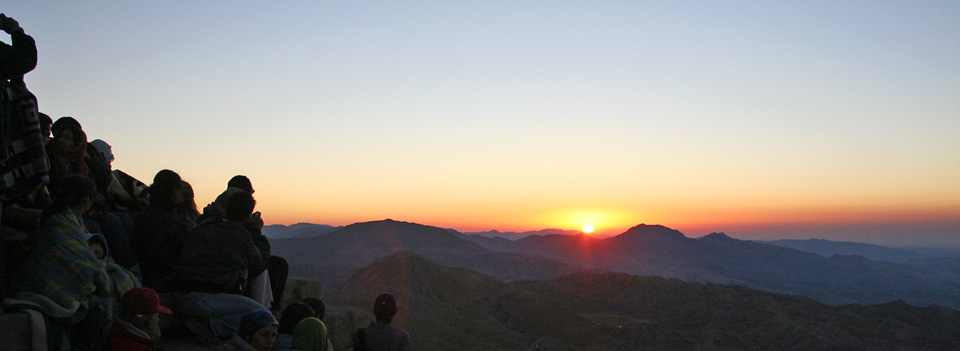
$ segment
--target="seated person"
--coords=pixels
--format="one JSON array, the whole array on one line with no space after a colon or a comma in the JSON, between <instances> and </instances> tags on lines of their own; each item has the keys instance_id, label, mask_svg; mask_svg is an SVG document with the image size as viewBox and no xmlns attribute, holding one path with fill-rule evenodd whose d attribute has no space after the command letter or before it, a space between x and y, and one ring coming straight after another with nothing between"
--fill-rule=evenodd
<instances>
[{"instance_id":1,"label":"seated person","mask_svg":"<svg viewBox=\"0 0 960 351\"><path fill-rule=\"evenodd\" d=\"M410 351L410 335L405 331L395 327L390 324L398 310L398 303L396 298L393 294L387 293L383 293L377 297L375 301L374 312L376 319L376 324L372 323L369 327L359 330L354 337L354 348L358 350L379 351Z\"/></svg>"},{"instance_id":2,"label":"seated person","mask_svg":"<svg viewBox=\"0 0 960 351\"><path fill-rule=\"evenodd\" d=\"M227 205L226 219L221 220L213 219L203 222L186 240L178 262L174 267L179 292L175 296L177 303L175 311L186 316L198 317L208 323L214 337L222 339L228 338L239 330L241 318L250 312L257 310L269 311L266 307L243 295L248 272L264 269L265 257L252 242L251 235L241 223L250 217L256 203L250 194L244 193L232 197Z\"/></svg>"},{"instance_id":3,"label":"seated person","mask_svg":"<svg viewBox=\"0 0 960 351\"><path fill-rule=\"evenodd\" d=\"M294 302L289 305L282 311L278 329L278 334L272 347L271 350L289 350L291 340L293 335L293 331L297 324L304 319L315 315L313 308L306 304L298 302Z\"/></svg>"},{"instance_id":4,"label":"seated person","mask_svg":"<svg viewBox=\"0 0 960 351\"><path fill-rule=\"evenodd\" d=\"M33 251L24 264L24 281L20 291L26 294L42 294L66 309L76 308L76 312L69 318L63 321L72 346L76 349L84 349L102 344L108 335L112 308L111 284L105 262L97 259L87 244L86 232L81 215L90 208L92 198L96 193L96 186L89 178L78 175L71 175L64 178L62 186L57 192L52 205L44 214Z\"/></svg>"},{"instance_id":5,"label":"seated person","mask_svg":"<svg viewBox=\"0 0 960 351\"><path fill-rule=\"evenodd\" d=\"M153 289L139 287L130 290L122 296L120 317L114 321L111 330L111 349L118 351L147 351L154 350L153 337L159 332L159 313L171 314L170 310L160 305L157 293Z\"/></svg>"},{"instance_id":6,"label":"seated person","mask_svg":"<svg viewBox=\"0 0 960 351\"><path fill-rule=\"evenodd\" d=\"M114 305L119 306L125 293L133 289L142 286L133 273L114 262L109 255L109 247L103 235L95 233L90 233L86 235L87 239L87 244L90 249L99 260L104 261L105 267L111 281L111 292L114 298ZM114 308L114 317L118 316L120 311Z\"/></svg>"},{"instance_id":7,"label":"seated person","mask_svg":"<svg viewBox=\"0 0 960 351\"><path fill-rule=\"evenodd\" d=\"M129 237L130 243L138 260L143 279L143 285L152 288L161 293L172 291L173 287L169 286L174 267L186 239L186 234L183 224L175 214L175 210L181 198L182 188L182 179L176 172L164 169L157 173L150 188L150 203L148 207L134 216L134 228Z\"/></svg>"},{"instance_id":8,"label":"seated person","mask_svg":"<svg viewBox=\"0 0 960 351\"><path fill-rule=\"evenodd\" d=\"M303 320L297 324L293 332L293 337L291 341L291 349L303 351L332 351L332 348L329 348L329 342L327 336L327 329L324 323L320 320L314 317L310 317Z\"/></svg>"}]
</instances>

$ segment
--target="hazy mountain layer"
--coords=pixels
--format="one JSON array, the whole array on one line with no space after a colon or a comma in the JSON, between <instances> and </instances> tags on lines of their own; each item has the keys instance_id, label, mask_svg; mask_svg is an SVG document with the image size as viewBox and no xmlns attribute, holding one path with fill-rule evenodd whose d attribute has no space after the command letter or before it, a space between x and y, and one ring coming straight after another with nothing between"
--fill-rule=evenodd
<instances>
[{"instance_id":1,"label":"hazy mountain layer","mask_svg":"<svg viewBox=\"0 0 960 351\"><path fill-rule=\"evenodd\" d=\"M678 231L655 225L639 225L620 235L606 239L598 239L585 235L568 236L564 235L531 236L515 241L472 236L468 239L492 250L531 254L562 260L568 264L595 270L621 272L639 275L677 278L688 281L733 284L769 291L807 296L829 304L864 303L881 303L902 299L912 304L925 306L935 304L960 309L960 260L944 259L907 265L890 262L873 261L857 256L824 256L769 244L739 240L717 233L697 239L688 238Z\"/></svg>"},{"instance_id":2,"label":"hazy mountain layer","mask_svg":"<svg viewBox=\"0 0 960 351\"><path fill-rule=\"evenodd\" d=\"M499 252L486 249L475 243L460 239L446 230L412 223L385 220L353 224L324 235L306 238L271 240L273 254L287 259L296 273L313 271L319 274L309 276L320 278L326 286L334 288L357 269L370 264L375 260L402 250L407 250L447 266L469 268L505 280L532 279L546 279L577 271L557 260L534 256Z\"/></svg>"},{"instance_id":3,"label":"hazy mountain layer","mask_svg":"<svg viewBox=\"0 0 960 351\"><path fill-rule=\"evenodd\" d=\"M926 259L907 264L870 260L860 256L835 255L830 257L769 244L733 239L719 232L697 239L688 238L678 231L658 225L639 225L615 237L599 239L586 235L533 235L517 240L456 235L445 229L404 222L385 220L350 225L321 236L272 241L274 254L288 258L294 273L320 278L331 292L360 267L401 250L408 250L445 266L467 268L505 280L544 280L581 270L623 272L635 275L677 278L687 281L734 284L766 291L806 296L828 304L838 305L851 303L878 304L900 299L917 306L939 305L960 309L960 260L950 258Z\"/></svg>"},{"instance_id":4,"label":"hazy mountain layer","mask_svg":"<svg viewBox=\"0 0 960 351\"><path fill-rule=\"evenodd\" d=\"M337 291L330 303L369 308L377 294L387 291L397 294L401 307L397 322L411 334L414 348L418 350L525 350L530 349L577 350L873 350L956 349L960 344L955 332L960 329L960 312L940 307L918 308L899 302L870 306L852 305L832 307L807 298L763 292L739 286L691 283L673 279L633 276L621 273L578 273L544 281L522 281L509 283L469 270L444 267L404 250L379 260L357 272Z\"/></svg>"}]
</instances>

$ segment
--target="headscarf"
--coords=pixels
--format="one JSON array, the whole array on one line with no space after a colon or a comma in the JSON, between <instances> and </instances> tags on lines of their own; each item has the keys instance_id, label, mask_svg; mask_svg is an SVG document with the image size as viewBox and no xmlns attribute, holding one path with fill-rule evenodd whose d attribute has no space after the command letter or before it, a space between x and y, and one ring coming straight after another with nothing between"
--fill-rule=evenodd
<instances>
[{"instance_id":1,"label":"headscarf","mask_svg":"<svg viewBox=\"0 0 960 351\"><path fill-rule=\"evenodd\" d=\"M301 321L295 326L290 346L293 349L304 351L327 351L327 330L322 321L314 317L310 317Z\"/></svg>"},{"instance_id":2,"label":"headscarf","mask_svg":"<svg viewBox=\"0 0 960 351\"><path fill-rule=\"evenodd\" d=\"M272 313L264 309L259 309L247 313L242 319L240 325L239 336L244 339L249 338L259 330L270 325L279 325Z\"/></svg>"}]
</instances>

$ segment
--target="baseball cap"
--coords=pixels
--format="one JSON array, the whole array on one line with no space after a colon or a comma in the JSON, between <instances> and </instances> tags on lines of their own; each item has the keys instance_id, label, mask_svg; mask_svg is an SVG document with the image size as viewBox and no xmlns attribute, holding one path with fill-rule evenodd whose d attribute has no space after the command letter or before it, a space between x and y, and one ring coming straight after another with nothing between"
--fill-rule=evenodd
<instances>
[{"instance_id":1,"label":"baseball cap","mask_svg":"<svg viewBox=\"0 0 960 351\"><path fill-rule=\"evenodd\" d=\"M157 294L153 289L138 287L130 290L123 295L121 302L121 306L124 311L145 315L155 313L172 314L171 310L164 307L159 304L159 298Z\"/></svg>"}]
</instances>

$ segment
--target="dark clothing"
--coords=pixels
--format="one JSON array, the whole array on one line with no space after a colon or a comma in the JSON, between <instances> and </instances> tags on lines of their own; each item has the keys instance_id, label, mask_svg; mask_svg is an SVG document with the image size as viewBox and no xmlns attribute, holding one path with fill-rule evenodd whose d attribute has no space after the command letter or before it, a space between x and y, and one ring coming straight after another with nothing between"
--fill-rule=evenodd
<instances>
[{"instance_id":1,"label":"dark clothing","mask_svg":"<svg viewBox=\"0 0 960 351\"><path fill-rule=\"evenodd\" d=\"M187 292L220 293L242 294L246 281L256 276L252 272L263 272L269 252L263 252L255 245L253 235L239 223L221 220L207 220L188 236L175 269L177 274L180 291Z\"/></svg>"},{"instance_id":2,"label":"dark clothing","mask_svg":"<svg viewBox=\"0 0 960 351\"><path fill-rule=\"evenodd\" d=\"M165 210L159 203L152 203L143 211L134 216L134 229L131 233L129 239L140 265L144 286L162 292L172 292L169 283L169 278L184 246L186 234L180 221L172 212Z\"/></svg>"},{"instance_id":3,"label":"dark clothing","mask_svg":"<svg viewBox=\"0 0 960 351\"><path fill-rule=\"evenodd\" d=\"M125 268L129 269L138 263L136 255L130 243L127 226L124 222L128 220L132 221L128 213L120 213L107 212L96 215L89 219L85 218L85 223L92 233L99 233L103 234L110 249L109 255L113 258L116 263ZM90 228L91 222L99 224L99 230L94 230Z\"/></svg>"},{"instance_id":4,"label":"dark clothing","mask_svg":"<svg viewBox=\"0 0 960 351\"><path fill-rule=\"evenodd\" d=\"M37 63L37 50L34 39L22 31L17 31L11 35L12 45L8 45L4 43L0 42L0 79L18 79L35 68Z\"/></svg>"},{"instance_id":5,"label":"dark clothing","mask_svg":"<svg viewBox=\"0 0 960 351\"><path fill-rule=\"evenodd\" d=\"M410 337L408 333L387 323L378 322L364 329L364 343L366 351L410 351Z\"/></svg>"}]
</instances>

